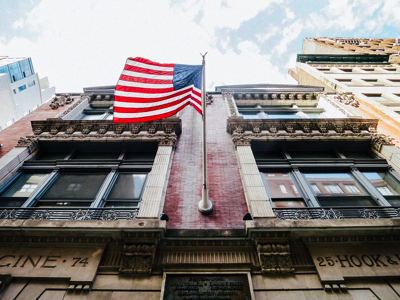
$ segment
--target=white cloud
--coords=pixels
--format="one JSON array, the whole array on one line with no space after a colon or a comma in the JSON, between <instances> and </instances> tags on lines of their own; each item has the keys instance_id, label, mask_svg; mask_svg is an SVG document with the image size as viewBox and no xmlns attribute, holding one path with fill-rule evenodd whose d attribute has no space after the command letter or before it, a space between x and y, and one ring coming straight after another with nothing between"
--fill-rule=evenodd
<instances>
[{"instance_id":1,"label":"white cloud","mask_svg":"<svg viewBox=\"0 0 400 300\"><path fill-rule=\"evenodd\" d=\"M222 54L215 45L216 39L215 32L216 28L238 28L241 23L252 18L273 1L229 1L227 8L218 1L192 1L177 5L170 6L167 1L127 1L119 0L113 1L101 0L91 1L69 0L57 1L43 0L26 16L25 29L36 32L37 36L34 40L15 37L6 42L0 42L0 53L15 56L31 56L36 71L42 76L48 76L51 83L56 86L58 92L81 92L83 87L116 84L127 56L142 56L158 62L171 62L187 64L201 64L201 58L199 54L208 51L207 60L207 78L209 83L213 82L236 83L241 80L248 82L264 82L271 79L276 83L278 69L272 66L267 56L260 55L257 45L245 41L239 45L239 54L227 50ZM201 9L206 12L198 25L193 21ZM222 46L226 49L229 42L228 36ZM268 78L268 70L272 71L274 75ZM282 73L280 79L286 80Z\"/></svg>"},{"instance_id":2,"label":"white cloud","mask_svg":"<svg viewBox=\"0 0 400 300\"><path fill-rule=\"evenodd\" d=\"M278 44L273 48L272 52L279 53L277 54L281 55L287 52L288 46L289 44L297 38L303 29L304 27L303 21L300 19L298 19L290 25L284 28L282 34L282 38Z\"/></svg>"},{"instance_id":3,"label":"white cloud","mask_svg":"<svg viewBox=\"0 0 400 300\"><path fill-rule=\"evenodd\" d=\"M23 28L24 26L24 20L21 18L17 20L12 24L12 28L16 29Z\"/></svg>"},{"instance_id":4,"label":"white cloud","mask_svg":"<svg viewBox=\"0 0 400 300\"><path fill-rule=\"evenodd\" d=\"M268 31L267 29L266 33L262 34L259 33L255 35L258 41L262 43L266 42L266 41L275 36L279 33L281 29L278 27L273 26L269 26Z\"/></svg>"}]
</instances>

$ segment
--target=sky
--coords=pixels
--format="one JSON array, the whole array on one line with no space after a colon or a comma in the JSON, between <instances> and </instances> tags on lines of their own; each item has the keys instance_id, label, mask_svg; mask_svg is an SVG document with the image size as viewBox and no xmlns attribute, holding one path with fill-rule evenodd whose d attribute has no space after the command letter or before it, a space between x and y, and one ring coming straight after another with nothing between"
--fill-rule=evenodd
<instances>
[{"instance_id":1,"label":"sky","mask_svg":"<svg viewBox=\"0 0 400 300\"><path fill-rule=\"evenodd\" d=\"M18 0L0 0L0 56L31 57L35 70L41 78L47 76L51 85L56 87L56 92L82 92L84 87L116 84L128 57L143 57L159 63L201 64L201 53L206 53L206 90L212 90L219 85L264 83L273 84L297 84L288 73L289 68L294 67L297 53L301 53L303 40L307 37L335 37L400 38L400 0L208 0Z\"/></svg>"}]
</instances>

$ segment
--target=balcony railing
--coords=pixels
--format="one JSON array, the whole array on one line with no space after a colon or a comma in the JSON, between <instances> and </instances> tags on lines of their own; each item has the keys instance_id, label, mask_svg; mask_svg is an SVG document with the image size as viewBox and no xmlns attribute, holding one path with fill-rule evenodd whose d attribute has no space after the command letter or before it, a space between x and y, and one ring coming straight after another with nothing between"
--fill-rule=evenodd
<instances>
[{"instance_id":1,"label":"balcony railing","mask_svg":"<svg viewBox=\"0 0 400 300\"><path fill-rule=\"evenodd\" d=\"M320 220L329 219L377 219L400 218L400 207L387 206L371 207L356 207L323 207L303 208L273 208L276 217L281 220L303 220L322 219Z\"/></svg>"},{"instance_id":2,"label":"balcony railing","mask_svg":"<svg viewBox=\"0 0 400 300\"><path fill-rule=\"evenodd\" d=\"M25 220L29 219L36 220L132 220L136 218L139 210L139 208L122 207L120 208L64 208L66 207L58 208L39 208L35 207L23 208L0 207L0 219Z\"/></svg>"}]
</instances>

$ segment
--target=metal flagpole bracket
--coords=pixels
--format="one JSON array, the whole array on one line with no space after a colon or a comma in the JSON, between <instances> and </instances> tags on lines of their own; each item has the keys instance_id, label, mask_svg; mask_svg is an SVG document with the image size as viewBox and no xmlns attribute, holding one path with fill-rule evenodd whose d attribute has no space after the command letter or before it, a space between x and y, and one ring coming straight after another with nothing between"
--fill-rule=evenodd
<instances>
[{"instance_id":1,"label":"metal flagpole bracket","mask_svg":"<svg viewBox=\"0 0 400 300\"><path fill-rule=\"evenodd\" d=\"M202 198L198 206L200 213L208 213L212 211L213 205L208 196L207 179L207 166L206 131L206 105L205 96L206 92L205 87L205 58L207 52L204 54L199 54L203 57L202 64L202 91L201 96L202 102L203 124L203 179Z\"/></svg>"}]
</instances>

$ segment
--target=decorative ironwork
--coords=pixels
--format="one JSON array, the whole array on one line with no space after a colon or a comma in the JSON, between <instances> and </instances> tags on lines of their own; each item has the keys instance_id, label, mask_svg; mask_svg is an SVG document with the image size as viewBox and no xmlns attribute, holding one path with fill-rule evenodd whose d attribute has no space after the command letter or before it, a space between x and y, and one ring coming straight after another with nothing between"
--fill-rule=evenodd
<instances>
[{"instance_id":1,"label":"decorative ironwork","mask_svg":"<svg viewBox=\"0 0 400 300\"><path fill-rule=\"evenodd\" d=\"M374 210L370 210L370 209L365 208L361 210L359 210L360 215L364 218L369 219L376 219L380 218L379 214Z\"/></svg>"},{"instance_id":2,"label":"decorative ironwork","mask_svg":"<svg viewBox=\"0 0 400 300\"><path fill-rule=\"evenodd\" d=\"M72 220L92 220L92 217L94 213L95 212L90 210L82 211L80 208L79 211L71 213L69 219Z\"/></svg>"},{"instance_id":3,"label":"decorative ironwork","mask_svg":"<svg viewBox=\"0 0 400 300\"><path fill-rule=\"evenodd\" d=\"M101 220L118 220L120 213L120 212L112 210L106 210L108 211L103 211L100 217Z\"/></svg>"},{"instance_id":4,"label":"decorative ironwork","mask_svg":"<svg viewBox=\"0 0 400 300\"><path fill-rule=\"evenodd\" d=\"M34 220L106 220L134 220L137 216L140 208L120 207L116 209L104 208L95 208L83 209L62 207L52 208L40 208L36 207L20 208L12 208L0 207L0 219L25 220L29 219Z\"/></svg>"},{"instance_id":5,"label":"decorative ironwork","mask_svg":"<svg viewBox=\"0 0 400 300\"><path fill-rule=\"evenodd\" d=\"M373 209L365 207L354 207L351 206L347 207L325 207L323 208L319 207L297 208L273 208L276 218L280 220L301 220L320 219L324 220L361 219L379 219L400 218L400 207L386 206L373 207Z\"/></svg>"},{"instance_id":6,"label":"decorative ironwork","mask_svg":"<svg viewBox=\"0 0 400 300\"><path fill-rule=\"evenodd\" d=\"M16 217L17 211L13 209L11 210L3 209L5 210L1 211L0 216L1 219L16 219Z\"/></svg>"},{"instance_id":7,"label":"decorative ironwork","mask_svg":"<svg viewBox=\"0 0 400 300\"><path fill-rule=\"evenodd\" d=\"M332 208L328 209L330 210L322 209L318 212L319 214L318 218L321 219L342 219L344 218L343 214L339 211Z\"/></svg>"},{"instance_id":8,"label":"decorative ironwork","mask_svg":"<svg viewBox=\"0 0 400 300\"><path fill-rule=\"evenodd\" d=\"M47 210L43 211L36 211L32 214L31 219L38 220L49 220L52 213Z\"/></svg>"}]
</instances>

